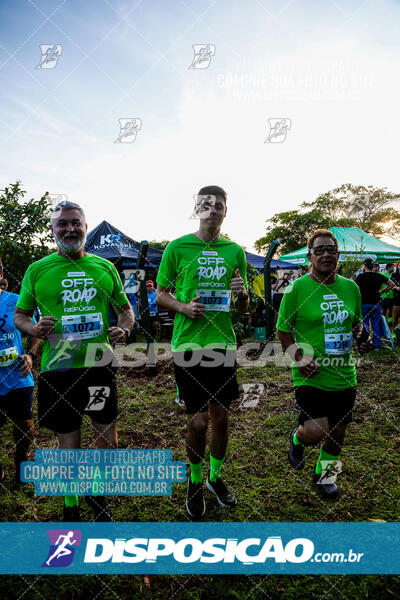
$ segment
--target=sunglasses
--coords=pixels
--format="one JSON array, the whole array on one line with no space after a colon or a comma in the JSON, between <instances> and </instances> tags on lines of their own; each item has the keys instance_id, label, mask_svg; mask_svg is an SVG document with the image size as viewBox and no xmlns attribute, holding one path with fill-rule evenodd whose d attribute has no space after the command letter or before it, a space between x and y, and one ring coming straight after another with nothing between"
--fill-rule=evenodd
<instances>
[{"instance_id":1,"label":"sunglasses","mask_svg":"<svg viewBox=\"0 0 400 600\"><path fill-rule=\"evenodd\" d=\"M326 250L328 252L328 254L333 255L338 253L338 251L335 245L319 245L321 246L316 246L310 249L310 253L319 256L323 255Z\"/></svg>"}]
</instances>

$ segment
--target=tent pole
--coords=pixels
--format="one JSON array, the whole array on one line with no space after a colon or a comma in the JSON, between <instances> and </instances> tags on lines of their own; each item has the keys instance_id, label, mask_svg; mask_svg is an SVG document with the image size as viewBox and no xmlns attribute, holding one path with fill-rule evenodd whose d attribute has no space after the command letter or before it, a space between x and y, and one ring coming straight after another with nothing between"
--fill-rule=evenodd
<instances>
[{"instance_id":1,"label":"tent pole","mask_svg":"<svg viewBox=\"0 0 400 600\"><path fill-rule=\"evenodd\" d=\"M263 266L264 280L265 307L266 319L266 341L272 339L274 331L273 330L273 310L271 298L271 276L270 267L271 261L276 250L279 245L279 240L273 240L268 249L265 257Z\"/></svg>"},{"instance_id":2,"label":"tent pole","mask_svg":"<svg viewBox=\"0 0 400 600\"><path fill-rule=\"evenodd\" d=\"M141 282L140 280L139 294L141 306L141 328L144 333L145 340L147 344L147 367L156 367L154 341L155 341L149 312L146 282L145 276ZM136 269L144 270L144 266L149 246L147 241L141 241L136 264Z\"/></svg>"}]
</instances>

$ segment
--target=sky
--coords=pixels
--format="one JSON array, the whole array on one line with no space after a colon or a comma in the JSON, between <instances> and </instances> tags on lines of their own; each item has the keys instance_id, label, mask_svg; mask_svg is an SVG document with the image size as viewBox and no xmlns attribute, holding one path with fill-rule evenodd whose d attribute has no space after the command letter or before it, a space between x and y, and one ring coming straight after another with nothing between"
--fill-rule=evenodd
<instances>
[{"instance_id":1,"label":"sky","mask_svg":"<svg viewBox=\"0 0 400 600\"><path fill-rule=\"evenodd\" d=\"M136 240L170 240L195 230L199 223L192 219L194 194L204 185L220 185L228 192L228 214L221 230L252 252L255 240L265 235L266 220L276 213L297 208L301 202L314 200L318 195L346 183L384 187L395 193L400 193L400 171L398 167L400 40L398 33L400 6L399 0L204 0L137 0L121 2L113 0L0 1L0 189L19 179L29 198L59 193L82 205L86 213L89 230L105 219ZM210 46L211 57L190 68L196 56L192 45ZM120 139L120 118L137 124L137 133ZM42 62L43 45L56 46L56 60ZM282 135L270 136L277 121L287 130Z\"/></svg>"}]
</instances>

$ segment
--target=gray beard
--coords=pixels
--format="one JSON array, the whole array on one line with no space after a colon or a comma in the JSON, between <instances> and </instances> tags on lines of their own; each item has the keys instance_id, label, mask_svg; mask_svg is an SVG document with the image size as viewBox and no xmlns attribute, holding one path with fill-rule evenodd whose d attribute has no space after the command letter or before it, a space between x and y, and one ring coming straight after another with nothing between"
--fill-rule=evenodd
<instances>
[{"instance_id":1,"label":"gray beard","mask_svg":"<svg viewBox=\"0 0 400 600\"><path fill-rule=\"evenodd\" d=\"M83 247L85 243L86 239L86 235L85 235L81 238L77 239L74 244L65 244L57 235L53 234L56 243L58 248L62 250L65 254L73 254L81 250Z\"/></svg>"}]
</instances>

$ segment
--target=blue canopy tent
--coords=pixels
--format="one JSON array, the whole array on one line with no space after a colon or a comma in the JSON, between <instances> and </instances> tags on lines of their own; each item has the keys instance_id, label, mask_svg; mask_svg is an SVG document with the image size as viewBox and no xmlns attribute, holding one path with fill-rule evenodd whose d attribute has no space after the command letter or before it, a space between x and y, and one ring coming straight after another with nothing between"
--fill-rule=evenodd
<instances>
[{"instance_id":1,"label":"blue canopy tent","mask_svg":"<svg viewBox=\"0 0 400 600\"><path fill-rule=\"evenodd\" d=\"M265 257L250 253L245 252L246 256L246 260L254 267L261 271L263 270L264 260ZM293 263L280 260L272 259L271 262L271 270L280 269L293 269L295 270L299 268L298 264Z\"/></svg>"},{"instance_id":2,"label":"blue canopy tent","mask_svg":"<svg viewBox=\"0 0 400 600\"><path fill-rule=\"evenodd\" d=\"M106 221L102 221L99 225L88 233L85 249L88 252L109 260L113 262L118 263L118 267L135 267L137 258L139 253L140 243L130 238L115 227L110 224ZM145 268L157 268L160 264L162 255L162 251L149 247L144 265Z\"/></svg>"}]
</instances>

